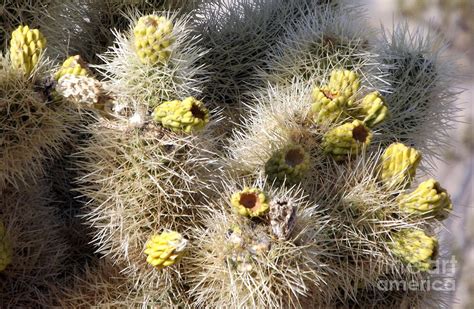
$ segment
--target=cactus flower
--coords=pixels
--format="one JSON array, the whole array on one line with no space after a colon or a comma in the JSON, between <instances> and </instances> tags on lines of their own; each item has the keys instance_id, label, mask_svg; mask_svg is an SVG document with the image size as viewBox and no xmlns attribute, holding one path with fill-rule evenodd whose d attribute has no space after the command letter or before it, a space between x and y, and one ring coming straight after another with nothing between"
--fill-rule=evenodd
<instances>
[{"instance_id":1,"label":"cactus flower","mask_svg":"<svg viewBox=\"0 0 474 309\"><path fill-rule=\"evenodd\" d=\"M260 190L256 188L244 188L244 190L239 192L234 193L231 198L231 204L240 215L244 216L257 217L262 215L266 213L269 209L269 205L267 201L267 198L264 193Z\"/></svg>"},{"instance_id":2,"label":"cactus flower","mask_svg":"<svg viewBox=\"0 0 474 309\"><path fill-rule=\"evenodd\" d=\"M134 35L134 44L136 52L142 63L154 65L158 63L163 63L167 61L171 55L171 51L169 47L173 44L174 40L172 35L173 29L173 23L165 17L161 16L160 17L153 15L148 15L140 18L137 23L133 31Z\"/></svg>"},{"instance_id":3,"label":"cactus flower","mask_svg":"<svg viewBox=\"0 0 474 309\"><path fill-rule=\"evenodd\" d=\"M385 150L382 156L381 172L380 177L383 182L389 187L394 188L405 188L409 187L416 174L416 170L421 160L421 153L416 150L401 143L393 143Z\"/></svg>"},{"instance_id":4,"label":"cactus flower","mask_svg":"<svg viewBox=\"0 0 474 309\"><path fill-rule=\"evenodd\" d=\"M390 245L392 254L400 258L404 263L412 266L421 271L429 271L432 267L432 262L435 258L437 254L438 242L436 238L428 236L424 231L420 230L411 229L409 230L397 232L393 237L393 241Z\"/></svg>"},{"instance_id":5,"label":"cactus flower","mask_svg":"<svg viewBox=\"0 0 474 309\"><path fill-rule=\"evenodd\" d=\"M265 173L271 178L281 182L285 180L290 184L298 183L302 178L309 167L309 156L302 146L298 145L290 145L275 152L265 165Z\"/></svg>"},{"instance_id":6,"label":"cactus flower","mask_svg":"<svg viewBox=\"0 0 474 309\"><path fill-rule=\"evenodd\" d=\"M332 155L338 161L342 160L349 155L355 155L360 153L364 147L370 144L372 137L372 133L360 120L355 120L351 123L347 123L339 126L326 133L323 139L323 143L322 145L325 153Z\"/></svg>"},{"instance_id":7,"label":"cactus flower","mask_svg":"<svg viewBox=\"0 0 474 309\"><path fill-rule=\"evenodd\" d=\"M159 235L153 235L150 239L146 244L146 248L144 252L147 256L147 262L153 266L159 269L163 269L165 267L170 266L178 262L182 256L188 242L180 233L173 231L168 232L164 232Z\"/></svg>"},{"instance_id":8,"label":"cactus flower","mask_svg":"<svg viewBox=\"0 0 474 309\"><path fill-rule=\"evenodd\" d=\"M346 97L342 96L333 96L327 87L318 88L317 87L313 90L312 95L313 102L312 105L311 110L313 114L313 119L315 123L337 122L341 116L344 112L347 101Z\"/></svg>"},{"instance_id":9,"label":"cactus flower","mask_svg":"<svg viewBox=\"0 0 474 309\"><path fill-rule=\"evenodd\" d=\"M183 132L190 133L204 128L209 121L209 112L202 102L192 97L189 97L182 101L176 100L163 103L155 108L152 116L155 121L160 123L165 127L177 132Z\"/></svg>"},{"instance_id":10,"label":"cactus flower","mask_svg":"<svg viewBox=\"0 0 474 309\"><path fill-rule=\"evenodd\" d=\"M66 59L59 70L56 72L54 76L57 81L62 77L69 74L71 75L78 76L86 76L90 75L86 62L82 59L80 55L74 55L76 56L71 56Z\"/></svg>"},{"instance_id":11,"label":"cactus flower","mask_svg":"<svg viewBox=\"0 0 474 309\"><path fill-rule=\"evenodd\" d=\"M20 26L15 30L12 33L10 44L10 56L12 65L16 68L24 71L26 75L29 75L37 64L42 53L46 46L46 40L38 29L31 29L26 25L24 26Z\"/></svg>"},{"instance_id":12,"label":"cactus flower","mask_svg":"<svg viewBox=\"0 0 474 309\"><path fill-rule=\"evenodd\" d=\"M360 113L363 117L363 122L370 128L374 127L379 124L386 119L389 115L389 111L387 106L383 98L378 91L376 91L371 93L364 97L360 106Z\"/></svg>"},{"instance_id":13,"label":"cactus flower","mask_svg":"<svg viewBox=\"0 0 474 309\"><path fill-rule=\"evenodd\" d=\"M411 214L432 215L437 219L442 220L446 218L453 207L450 197L446 190L440 186L438 182L433 179L430 179L421 183L416 190L408 194L403 194L399 196L398 201L401 210Z\"/></svg>"},{"instance_id":14,"label":"cactus flower","mask_svg":"<svg viewBox=\"0 0 474 309\"><path fill-rule=\"evenodd\" d=\"M332 70L329 83L327 87L328 89L328 93L330 93L332 97L337 97L341 96L346 98L348 100L347 104L350 106L353 102L353 97L359 89L361 83L359 77L355 72L347 70Z\"/></svg>"}]
</instances>

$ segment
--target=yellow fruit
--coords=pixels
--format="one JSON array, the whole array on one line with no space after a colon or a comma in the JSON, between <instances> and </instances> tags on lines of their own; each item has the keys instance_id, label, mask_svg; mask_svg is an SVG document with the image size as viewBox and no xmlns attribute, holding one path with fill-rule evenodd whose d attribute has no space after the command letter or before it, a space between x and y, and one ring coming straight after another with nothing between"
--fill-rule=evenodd
<instances>
[{"instance_id":1,"label":"yellow fruit","mask_svg":"<svg viewBox=\"0 0 474 309\"><path fill-rule=\"evenodd\" d=\"M432 261L436 258L438 245L437 239L429 236L421 230L409 229L410 230L401 231L393 235L393 241L390 245L391 251L393 255L399 257L404 263L412 266L421 271L427 271L432 269Z\"/></svg>"},{"instance_id":2,"label":"yellow fruit","mask_svg":"<svg viewBox=\"0 0 474 309\"><path fill-rule=\"evenodd\" d=\"M421 160L421 153L415 149L400 143L393 143L385 150L382 156L382 160L380 178L388 187L396 189L409 187L416 174L416 170Z\"/></svg>"},{"instance_id":3,"label":"yellow fruit","mask_svg":"<svg viewBox=\"0 0 474 309\"><path fill-rule=\"evenodd\" d=\"M290 145L275 152L265 165L265 172L272 180L274 179L280 182L286 181L290 185L298 183L302 178L308 169L309 167L309 154L299 145Z\"/></svg>"},{"instance_id":4,"label":"yellow fruit","mask_svg":"<svg viewBox=\"0 0 474 309\"><path fill-rule=\"evenodd\" d=\"M400 209L408 213L413 214L433 216L440 220L446 219L453 207L450 197L446 190L440 186L438 182L433 179L430 179L421 183L416 190L408 194L403 194L398 197L398 201Z\"/></svg>"},{"instance_id":5,"label":"yellow fruit","mask_svg":"<svg viewBox=\"0 0 474 309\"><path fill-rule=\"evenodd\" d=\"M314 122L319 123L326 123L337 122L344 113L346 107L347 101L346 97L342 96L333 96L330 91L328 87L324 87L320 88L316 87L312 93L312 97L313 101L311 110L312 110Z\"/></svg>"},{"instance_id":6,"label":"yellow fruit","mask_svg":"<svg viewBox=\"0 0 474 309\"><path fill-rule=\"evenodd\" d=\"M347 103L350 106L353 102L353 97L359 89L361 83L359 77L355 72L347 70L332 70L329 83L327 87L327 91L331 97L344 97L348 100Z\"/></svg>"},{"instance_id":7,"label":"yellow fruit","mask_svg":"<svg viewBox=\"0 0 474 309\"><path fill-rule=\"evenodd\" d=\"M372 133L360 120L355 120L351 123L347 123L339 126L326 133L323 139L322 145L324 152L333 156L337 160L342 160L351 155L356 155L360 153L364 147L370 144L372 137Z\"/></svg>"},{"instance_id":8,"label":"yellow fruit","mask_svg":"<svg viewBox=\"0 0 474 309\"><path fill-rule=\"evenodd\" d=\"M202 102L192 97L189 97L182 101L176 100L163 103L156 107L152 115L154 120L160 123L165 127L177 132L184 132L189 133L203 129L209 122L209 112Z\"/></svg>"},{"instance_id":9,"label":"yellow fruit","mask_svg":"<svg viewBox=\"0 0 474 309\"><path fill-rule=\"evenodd\" d=\"M364 97L360 106L360 113L363 118L363 122L369 127L373 127L377 125L386 119L389 115L389 111L382 96L376 91L371 93Z\"/></svg>"},{"instance_id":10,"label":"yellow fruit","mask_svg":"<svg viewBox=\"0 0 474 309\"><path fill-rule=\"evenodd\" d=\"M66 59L63 64L59 71L55 73L55 79L58 80L62 77L69 74L71 75L78 76L88 76L90 75L86 62L82 59L80 55L74 55L76 56L71 56Z\"/></svg>"},{"instance_id":11,"label":"yellow fruit","mask_svg":"<svg viewBox=\"0 0 474 309\"><path fill-rule=\"evenodd\" d=\"M30 75L39 60L42 53L46 46L46 40L38 29L31 29L27 26L20 26L12 32L12 36L10 42L10 58L13 66L18 69L24 71L26 75Z\"/></svg>"},{"instance_id":12,"label":"yellow fruit","mask_svg":"<svg viewBox=\"0 0 474 309\"><path fill-rule=\"evenodd\" d=\"M161 16L149 15L148 16L144 16L139 19L134 29L134 45L137 54L143 64L147 64L154 65L158 63L163 63L167 61L171 55L171 51L170 47L174 41L172 34L173 30L173 23L165 17Z\"/></svg>"},{"instance_id":13,"label":"yellow fruit","mask_svg":"<svg viewBox=\"0 0 474 309\"><path fill-rule=\"evenodd\" d=\"M2 222L0 222L0 272L1 272L11 263L12 259L12 250L11 245L6 235L6 230Z\"/></svg>"},{"instance_id":14,"label":"yellow fruit","mask_svg":"<svg viewBox=\"0 0 474 309\"><path fill-rule=\"evenodd\" d=\"M147 262L156 268L161 269L165 267L170 266L178 262L183 255L188 241L182 237L180 233L173 231L168 232L164 232L159 235L153 235L146 244L146 248L144 252L147 256Z\"/></svg>"},{"instance_id":15,"label":"yellow fruit","mask_svg":"<svg viewBox=\"0 0 474 309\"><path fill-rule=\"evenodd\" d=\"M243 191L237 192L232 195L231 200L231 204L240 215L244 216L257 217L262 215L266 213L269 209L269 205L266 197L264 193L260 190L256 188L250 188L246 187Z\"/></svg>"}]
</instances>

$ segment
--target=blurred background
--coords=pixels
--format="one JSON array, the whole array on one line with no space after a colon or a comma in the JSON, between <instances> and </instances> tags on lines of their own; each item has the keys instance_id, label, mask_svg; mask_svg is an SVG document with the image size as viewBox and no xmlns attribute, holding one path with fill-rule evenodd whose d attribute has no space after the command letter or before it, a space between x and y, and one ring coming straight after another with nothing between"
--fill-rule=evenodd
<instances>
[{"instance_id":1,"label":"blurred background","mask_svg":"<svg viewBox=\"0 0 474 309\"><path fill-rule=\"evenodd\" d=\"M452 308L461 309L474 309L474 204L473 200L474 184L473 176L474 172L474 67L474 0L360 0L366 3L370 9L371 22L376 26L382 25L389 29L393 28L393 23L406 18L413 28L424 27L437 32L450 44L446 54L456 62L459 79L459 87L465 90L456 104L462 109L456 116L459 121L451 132L452 148L443 150L443 160L438 161L435 176L439 181L451 194L454 203L455 213L446 223L447 227L443 241L446 245L445 250L455 257L457 262L456 269L456 288Z\"/></svg>"}]
</instances>

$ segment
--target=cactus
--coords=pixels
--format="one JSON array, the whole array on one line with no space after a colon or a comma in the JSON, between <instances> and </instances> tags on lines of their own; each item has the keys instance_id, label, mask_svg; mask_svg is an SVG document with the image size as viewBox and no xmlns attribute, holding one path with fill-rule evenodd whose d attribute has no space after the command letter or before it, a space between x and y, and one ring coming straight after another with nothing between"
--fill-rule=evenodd
<instances>
[{"instance_id":1,"label":"cactus","mask_svg":"<svg viewBox=\"0 0 474 309\"><path fill-rule=\"evenodd\" d=\"M39 32L22 26L13 34L11 51L0 55L0 217L0 305L22 307L86 307L241 308L366 308L443 305L431 291L384 291L377 287L382 280L410 281L428 279L437 256L439 229L454 207L447 192L432 178L415 187L417 168L429 173L431 160L439 154L456 90L451 86L449 69L439 57L434 38L405 31L404 25L381 37L361 17L366 9L334 0L208 0L51 1L46 7L49 16L27 25L39 28L48 40L48 50ZM59 199L75 197L76 202L37 200L29 195L36 189L44 193L43 176L53 183ZM67 59L62 63L53 63L50 59Z\"/></svg>"},{"instance_id":2,"label":"cactus","mask_svg":"<svg viewBox=\"0 0 474 309\"><path fill-rule=\"evenodd\" d=\"M13 188L3 189L0 195L0 219L3 223L2 227L1 244L2 251L0 255L2 264L8 262L7 266L1 272L2 279L0 283L0 307L7 307L41 307L54 293L54 284L60 280L67 270L68 248L61 229L62 222L55 209L48 205L51 201L51 193L44 181L33 186L22 186L19 190Z\"/></svg>"},{"instance_id":3,"label":"cactus","mask_svg":"<svg viewBox=\"0 0 474 309\"><path fill-rule=\"evenodd\" d=\"M452 210L453 206L449 195L445 189L441 187L439 183L433 179L430 179L421 183L416 190L408 194L403 194L398 197L398 202L400 206L400 209L408 213L418 215L425 215L432 216L440 220L442 220L446 218Z\"/></svg>"},{"instance_id":4,"label":"cactus","mask_svg":"<svg viewBox=\"0 0 474 309\"><path fill-rule=\"evenodd\" d=\"M70 136L72 127L77 123L79 117L74 113L73 109L52 97L52 87L50 82L44 77L43 73L29 77L25 76L23 72L12 67L10 62L4 57L0 55L0 128L2 135L0 142L0 188L11 186L18 187L24 184L31 184L45 172L43 165L48 159L58 156L63 144ZM38 69L45 70L50 64L42 63Z\"/></svg>"}]
</instances>

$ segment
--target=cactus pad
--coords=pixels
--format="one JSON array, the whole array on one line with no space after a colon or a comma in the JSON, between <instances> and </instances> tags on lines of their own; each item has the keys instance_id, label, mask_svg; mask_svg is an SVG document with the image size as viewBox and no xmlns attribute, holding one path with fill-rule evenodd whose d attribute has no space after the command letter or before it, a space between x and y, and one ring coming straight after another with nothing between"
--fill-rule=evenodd
<instances>
[{"instance_id":1,"label":"cactus pad","mask_svg":"<svg viewBox=\"0 0 474 309\"><path fill-rule=\"evenodd\" d=\"M11 246L6 236L6 230L2 222L0 220L0 272L1 272L11 263L12 255L12 251Z\"/></svg>"},{"instance_id":2,"label":"cactus pad","mask_svg":"<svg viewBox=\"0 0 474 309\"><path fill-rule=\"evenodd\" d=\"M282 182L286 180L289 185L294 184L300 181L309 167L309 155L301 145L290 145L275 152L265 165L265 171L269 178L277 180L278 182Z\"/></svg>"},{"instance_id":3,"label":"cactus pad","mask_svg":"<svg viewBox=\"0 0 474 309\"><path fill-rule=\"evenodd\" d=\"M164 232L161 234L152 236L146 244L146 248L144 252L147 256L147 262L156 268L161 269L165 267L170 266L178 262L183 254L188 241L182 237L180 233L173 231L168 232Z\"/></svg>"},{"instance_id":4,"label":"cactus pad","mask_svg":"<svg viewBox=\"0 0 474 309\"><path fill-rule=\"evenodd\" d=\"M351 123L347 123L339 126L326 133L323 139L323 143L322 145L325 153L332 155L337 161L342 160L349 155L355 155L360 153L364 147L370 144L372 137L372 133L360 120L355 120Z\"/></svg>"},{"instance_id":5,"label":"cactus pad","mask_svg":"<svg viewBox=\"0 0 474 309\"><path fill-rule=\"evenodd\" d=\"M360 113L363 117L363 122L369 127L373 127L379 124L386 119L389 115L389 111L387 106L383 98L378 91L376 91L371 93L364 97L360 106Z\"/></svg>"},{"instance_id":6,"label":"cactus pad","mask_svg":"<svg viewBox=\"0 0 474 309\"><path fill-rule=\"evenodd\" d=\"M71 75L78 76L89 76L90 74L87 64L81 57L80 55L74 55L76 56L71 56L66 59L59 70L55 73L55 79L58 80L62 77L69 74Z\"/></svg>"},{"instance_id":7,"label":"cactus pad","mask_svg":"<svg viewBox=\"0 0 474 309\"><path fill-rule=\"evenodd\" d=\"M392 254L400 258L404 263L412 266L421 271L429 271L432 267L432 262L435 258L437 254L438 243L436 238L426 235L426 233L420 230L411 229L409 230L397 232L393 237L393 243L391 243L391 248Z\"/></svg>"},{"instance_id":8,"label":"cactus pad","mask_svg":"<svg viewBox=\"0 0 474 309\"><path fill-rule=\"evenodd\" d=\"M256 188L245 188L243 191L237 192L232 195L231 200L231 204L240 215L245 216L256 217L260 216L264 214L268 211L269 207L265 194L260 190Z\"/></svg>"},{"instance_id":9,"label":"cactus pad","mask_svg":"<svg viewBox=\"0 0 474 309\"><path fill-rule=\"evenodd\" d=\"M176 100L163 103L156 107L153 113L153 118L155 121L160 123L165 127L177 132L183 132L190 133L204 128L209 121L209 112L202 102L192 97L189 97L182 101Z\"/></svg>"},{"instance_id":10,"label":"cactus pad","mask_svg":"<svg viewBox=\"0 0 474 309\"><path fill-rule=\"evenodd\" d=\"M165 17L160 17L153 15L147 15L149 16L144 16L139 19L133 31L134 33L134 43L136 52L142 63L154 65L158 63L164 63L169 59L171 52L169 48L175 40L172 36L173 28L173 23Z\"/></svg>"},{"instance_id":11,"label":"cactus pad","mask_svg":"<svg viewBox=\"0 0 474 309\"><path fill-rule=\"evenodd\" d=\"M12 64L15 68L23 70L27 76L31 73L38 62L41 55L46 45L46 40L38 29L31 29L26 25L24 26L20 26L12 32L12 37L10 43L10 56Z\"/></svg>"},{"instance_id":12,"label":"cactus pad","mask_svg":"<svg viewBox=\"0 0 474 309\"><path fill-rule=\"evenodd\" d=\"M452 210L453 206L449 195L445 189L441 187L439 183L433 179L430 179L420 184L416 190L411 193L400 195L398 199L399 205L402 210L412 214L431 215L440 220L447 218L448 214Z\"/></svg>"},{"instance_id":13,"label":"cactus pad","mask_svg":"<svg viewBox=\"0 0 474 309\"><path fill-rule=\"evenodd\" d=\"M416 150L401 143L393 143L385 150L382 156L381 172L380 177L383 182L389 187L395 187L405 188L409 187L416 174L416 170L421 160L421 153Z\"/></svg>"}]
</instances>

